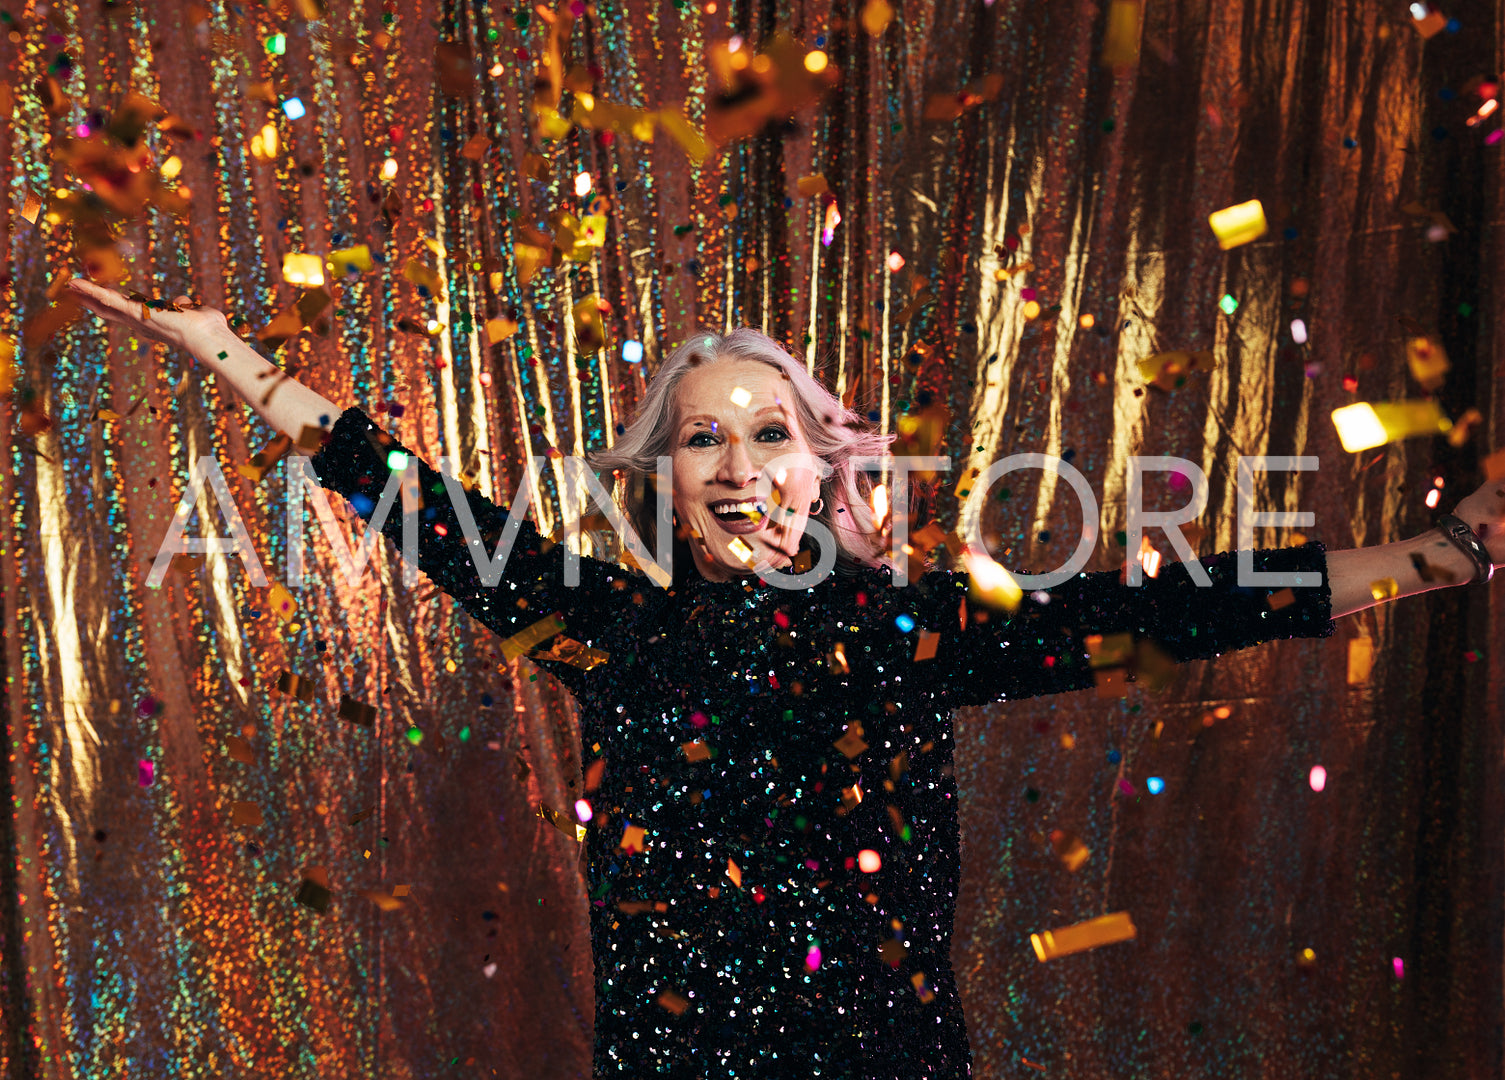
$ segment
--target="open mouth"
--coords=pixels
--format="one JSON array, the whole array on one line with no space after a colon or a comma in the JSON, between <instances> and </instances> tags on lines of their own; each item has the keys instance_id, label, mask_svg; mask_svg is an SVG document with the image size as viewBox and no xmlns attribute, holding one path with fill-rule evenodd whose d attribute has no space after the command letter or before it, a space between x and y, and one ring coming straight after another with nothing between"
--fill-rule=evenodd
<instances>
[{"instance_id":1,"label":"open mouth","mask_svg":"<svg viewBox=\"0 0 1505 1080\"><path fill-rule=\"evenodd\" d=\"M766 512L765 506L754 500L722 500L709 505L709 509L717 519L724 524L745 523L760 523Z\"/></svg>"}]
</instances>

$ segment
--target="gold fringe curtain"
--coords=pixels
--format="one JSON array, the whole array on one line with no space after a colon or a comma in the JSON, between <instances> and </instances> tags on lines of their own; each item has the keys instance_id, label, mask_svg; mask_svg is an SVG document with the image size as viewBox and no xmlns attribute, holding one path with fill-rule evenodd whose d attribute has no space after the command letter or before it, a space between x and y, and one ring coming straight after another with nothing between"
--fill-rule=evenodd
<instances>
[{"instance_id":1,"label":"gold fringe curtain","mask_svg":"<svg viewBox=\"0 0 1505 1080\"><path fill-rule=\"evenodd\" d=\"M370 249L372 268L329 282L330 304L278 350L279 363L335 401L363 406L434 460L446 454L501 500L532 457L546 465L540 526L559 524L557 459L612 440L662 355L698 326L754 325L778 337L888 431L924 416L957 475L1015 451L1063 456L1088 476L1103 508L1097 567L1119 566L1128 455L1184 456L1212 481L1200 550L1231 548L1237 455L1317 454L1318 473L1268 478L1261 508L1315 510L1314 536L1337 548L1410 536L1430 523L1424 493L1442 479L1444 507L1469 490L1499 431L1500 117L1467 123L1499 89L1502 16L1496 4L1461 5L1427 38L1402 6L1371 3L989 2L604 2L557 7L361 0L23 3L3 12L6 326L16 350L4 414L5 850L0 861L0 1076L20 1078L588 1075L593 993L579 847L535 812L569 807L582 781L573 706L424 583L408 589L389 550L352 586L315 529L309 575L286 618L231 558L145 580L196 459L217 460L271 578L286 570L283 466L258 483L238 470L273 434L188 360L51 309L47 291L64 267L117 262L129 289L205 299L260 331L305 291L282 280L283 256ZM955 949L979 1076L1476 1077L1501 1070L1501 622L1486 590L1444 592L1345 621L1335 641L1285 643L1187 668L1168 691L1008 704L957 718L965 867ZM1454 364L1436 397L1453 419L1478 409L1469 441L1413 440L1355 456L1342 452L1327 414L1341 403L1412 396L1404 341L1435 334ZM1015 567L1058 564L1073 549L1081 512L1047 475L990 500L988 528ZM140 137L151 178L173 157L179 168L153 195L81 158L133 92L172 114ZM772 68L787 104L703 156L696 140L763 106L723 95L716 65L774 50L783 33L796 66ZM1115 909L1132 911L1140 939L1068 961L1036 962L1027 935ZM1267 236L1230 252L1219 250L1207 214L1254 197L1267 209ZM528 274L596 195L602 243ZM1173 350L1209 356L1179 387L1148 387L1139 361ZM1072 874L1051 853L1053 831L1078 836L1092 856ZM1373 642L1373 674L1349 685L1349 640ZM377 708L370 730L335 715L342 694ZM605 347L583 348L576 310L599 312ZM222 532L219 507L205 496L190 533ZM298 902L308 879L328 885L327 911ZM315 691L308 701L275 689L284 670ZM1169 484L1149 496L1168 509L1186 498ZM804 55L828 57L824 95ZM938 510L955 520L949 477Z\"/></svg>"}]
</instances>

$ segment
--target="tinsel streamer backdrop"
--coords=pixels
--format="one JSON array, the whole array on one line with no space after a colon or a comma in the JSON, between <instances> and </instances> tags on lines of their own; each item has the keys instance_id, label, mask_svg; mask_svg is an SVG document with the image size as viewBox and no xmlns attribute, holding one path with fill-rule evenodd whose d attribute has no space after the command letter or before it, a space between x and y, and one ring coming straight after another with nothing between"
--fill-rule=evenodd
<instances>
[{"instance_id":1,"label":"tinsel streamer backdrop","mask_svg":"<svg viewBox=\"0 0 1505 1080\"><path fill-rule=\"evenodd\" d=\"M37 342L23 333L80 247L55 193L82 187L57 156L67 134L99 128L132 90L175 114L182 132L146 130L154 170L177 155L187 209L145 208L121 221L115 241L129 289L202 299L260 329L302 291L282 279L283 256L370 247L374 265L330 283L333 306L275 353L279 363L336 402L360 405L433 461L446 454L503 502L532 459L543 464L540 528L561 527L561 456L610 442L666 351L700 326L764 328L891 432L919 414L946 420L937 450L953 458L936 507L949 528L960 471L1018 451L1065 456L1089 478L1103 508L1095 568L1121 565L1128 454L1176 455L1201 465L1212 482L1199 551L1231 549L1238 454L1314 454L1319 470L1262 479L1260 508L1315 511L1308 534L1336 548L1408 537L1431 524L1423 496L1441 478L1444 508L1470 489L1500 434L1500 118L1468 125L1502 68L1500 6L1457 0L1449 27L1425 39L1402 4L1149 0L1133 59L1102 65L1108 25L1135 5L994 0L857 0L600 1L560 8L403 0L14 3L5 5L7 331L19 342L4 419L5 809L0 881L0 1074L8 1078L588 1076L593 996L580 846L536 815L540 803L568 812L583 783L572 704L423 581L409 589L385 544L352 586L316 528L295 612L283 619L233 556L145 582L195 460L215 458L272 580L286 572L285 463L257 483L236 471L275 434L189 359L82 319ZM1502 607L1478 588L1435 593L1345 620L1335 640L1279 643L1182 670L1168 690L1011 703L957 717L965 874L954 949L979 1077L1476 1077L1501 1074ZM707 51L736 35L750 55L783 31L840 75L828 94L696 159L693 138L539 126L534 85L553 30L570 13L562 63L587 72L563 97L682 112L697 130L720 92ZM1404 342L1435 333L1454 363L1437 397L1451 417L1480 410L1468 442L1421 438L1353 456L1340 449L1328 413L1352 401L1414 397ZM986 526L1013 567L1059 565L1075 546L1082 511L1048 473L993 494ZM1027 935L1121 909L1140 927L1134 942L1041 964ZM526 249L560 209L582 216L596 195L607 226L600 248L528 274ZM1207 214L1258 197L1271 227L1256 243L1221 252ZM1179 385L1148 387L1138 361L1175 349L1212 355ZM1073 874L1051 853L1052 830L1075 834L1092 854ZM597 296L605 347L582 347L573 312ZM1373 675L1349 685L1348 641L1373 642ZM321 866L333 896L322 914L295 897ZM224 533L220 507L202 494L189 534ZM377 707L371 729L336 718L342 693ZM1188 493L1152 473L1151 508L1179 507ZM424 295L402 270L417 258L445 285ZM313 682L312 701L276 692L283 670ZM261 825L232 825L232 803L257 803ZM279 133L274 155L250 149L268 123ZM365 895L407 887L393 911Z\"/></svg>"}]
</instances>

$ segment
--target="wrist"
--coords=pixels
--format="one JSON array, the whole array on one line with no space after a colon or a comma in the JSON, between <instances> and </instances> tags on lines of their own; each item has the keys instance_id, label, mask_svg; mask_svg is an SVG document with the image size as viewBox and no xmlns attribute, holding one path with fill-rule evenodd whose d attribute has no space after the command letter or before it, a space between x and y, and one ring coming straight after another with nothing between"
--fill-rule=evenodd
<instances>
[{"instance_id":1,"label":"wrist","mask_svg":"<svg viewBox=\"0 0 1505 1080\"><path fill-rule=\"evenodd\" d=\"M1427 534L1420 555L1429 564L1446 570L1454 578L1446 584L1466 584L1487 580L1493 573L1494 562L1483 542L1464 520L1454 515L1444 514L1439 518L1437 526ZM1423 572L1424 568L1417 563L1418 572Z\"/></svg>"}]
</instances>

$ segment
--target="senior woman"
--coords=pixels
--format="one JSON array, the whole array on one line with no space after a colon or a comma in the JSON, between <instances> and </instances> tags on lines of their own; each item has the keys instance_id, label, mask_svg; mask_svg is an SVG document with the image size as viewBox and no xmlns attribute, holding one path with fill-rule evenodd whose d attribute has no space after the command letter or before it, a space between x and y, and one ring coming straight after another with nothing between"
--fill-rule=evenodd
<instances>
[{"instance_id":1,"label":"senior woman","mask_svg":"<svg viewBox=\"0 0 1505 1080\"><path fill-rule=\"evenodd\" d=\"M557 613L565 634L608 657L596 666L541 660L577 698L585 762L606 759L587 839L596 1002L594 1072L599 1077L963 1077L971 1074L967 1034L949 955L960 870L951 722L953 708L1092 686L1085 637L1127 631L1152 640L1177 660L1203 658L1277 638L1331 635L1333 618L1375 604L1369 582L1394 577L1400 596L1487 576L1505 556L1499 533L1505 494L1491 483L1464 501L1458 512L1489 541L1434 532L1401 543L1327 554L1319 543L1255 553L1256 570L1292 572L1306 579L1288 602L1269 603L1269 589L1238 589L1232 556L1201 559L1213 584L1198 588L1182 563L1131 589L1114 572L1081 574L1005 616L966 605L967 576L938 570L901 589L885 565L856 460L887 445L772 340L752 330L693 336L664 361L626 432L593 463L618 471L646 550L656 550L657 520L641 481L663 455L672 458L672 511L690 554L664 588L614 564L585 559L578 588L565 586L564 550L522 523L500 583L485 588L441 477L420 465L426 512L419 533L419 567L485 625L505 639ZM384 489L389 450L404 449L357 408L343 409L290 379L265 392L280 372L234 336L220 314L204 307L152 312L108 289L75 279L74 295L91 310L142 335L189 350L281 432L328 431L311 463L324 486L347 496ZM808 587L789 588L811 528L836 551L839 571ZM476 529L496 537L508 513L472 490L465 494ZM916 648L919 631L940 633L931 656ZM390 515L383 532L400 543L401 519Z\"/></svg>"}]
</instances>

